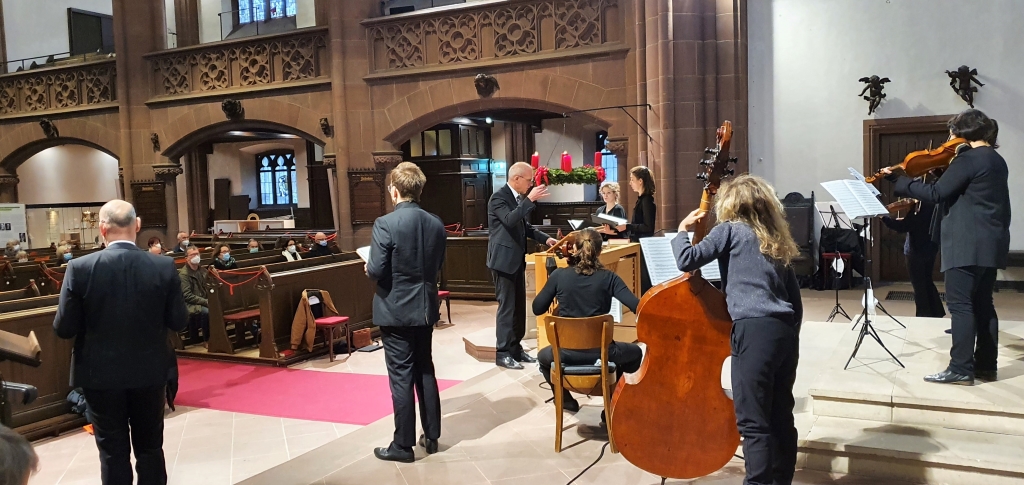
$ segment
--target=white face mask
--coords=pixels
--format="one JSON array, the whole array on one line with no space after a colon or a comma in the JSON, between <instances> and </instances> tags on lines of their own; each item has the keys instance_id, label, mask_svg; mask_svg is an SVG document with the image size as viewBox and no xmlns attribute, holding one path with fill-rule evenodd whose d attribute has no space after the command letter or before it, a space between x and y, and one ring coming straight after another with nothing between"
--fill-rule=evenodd
<instances>
[{"instance_id":1,"label":"white face mask","mask_svg":"<svg viewBox=\"0 0 1024 485\"><path fill-rule=\"evenodd\" d=\"M20 244L17 244L13 246L13 250L15 251L19 251L21 248Z\"/></svg>"},{"instance_id":2,"label":"white face mask","mask_svg":"<svg viewBox=\"0 0 1024 485\"><path fill-rule=\"evenodd\" d=\"M196 255L189 259L190 264L197 266L200 264L201 259L199 255Z\"/></svg>"},{"instance_id":3,"label":"white face mask","mask_svg":"<svg viewBox=\"0 0 1024 485\"><path fill-rule=\"evenodd\" d=\"M294 245L289 245L287 248L288 251L292 253L295 253L296 251L296 246Z\"/></svg>"},{"instance_id":4,"label":"white face mask","mask_svg":"<svg viewBox=\"0 0 1024 485\"><path fill-rule=\"evenodd\" d=\"M188 239L184 239L180 244L183 248L188 246L190 241Z\"/></svg>"},{"instance_id":5,"label":"white face mask","mask_svg":"<svg viewBox=\"0 0 1024 485\"><path fill-rule=\"evenodd\" d=\"M153 246L156 250L160 250L162 249L162 245L158 243L156 244L153 245Z\"/></svg>"}]
</instances>

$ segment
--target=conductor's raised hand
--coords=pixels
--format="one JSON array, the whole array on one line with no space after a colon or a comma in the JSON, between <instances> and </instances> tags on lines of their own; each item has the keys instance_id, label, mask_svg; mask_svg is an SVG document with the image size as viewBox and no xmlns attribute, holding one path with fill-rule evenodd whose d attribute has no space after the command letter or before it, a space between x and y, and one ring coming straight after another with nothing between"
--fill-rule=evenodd
<instances>
[{"instance_id":1,"label":"conductor's raised hand","mask_svg":"<svg viewBox=\"0 0 1024 485\"><path fill-rule=\"evenodd\" d=\"M533 203L540 199L548 196L549 193L545 185L537 185L531 189L527 196Z\"/></svg>"},{"instance_id":2,"label":"conductor's raised hand","mask_svg":"<svg viewBox=\"0 0 1024 485\"><path fill-rule=\"evenodd\" d=\"M559 241L553 238L548 238L545 244L549 246L555 246L558 242Z\"/></svg>"},{"instance_id":3,"label":"conductor's raised hand","mask_svg":"<svg viewBox=\"0 0 1024 485\"><path fill-rule=\"evenodd\" d=\"M678 230L681 232L687 232L692 231L695 226L700 222L701 222L706 215L706 211L702 211L701 209L696 209L689 214L680 224Z\"/></svg>"}]
</instances>

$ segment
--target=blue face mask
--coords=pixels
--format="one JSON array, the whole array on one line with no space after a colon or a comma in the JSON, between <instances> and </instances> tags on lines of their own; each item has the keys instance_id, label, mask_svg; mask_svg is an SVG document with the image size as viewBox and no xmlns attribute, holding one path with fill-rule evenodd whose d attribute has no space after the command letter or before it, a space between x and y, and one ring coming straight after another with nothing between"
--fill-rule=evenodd
<instances>
[{"instance_id":1,"label":"blue face mask","mask_svg":"<svg viewBox=\"0 0 1024 485\"><path fill-rule=\"evenodd\" d=\"M222 260L226 262L230 260L231 256L230 257L230 253L226 253L221 256Z\"/></svg>"},{"instance_id":2,"label":"blue face mask","mask_svg":"<svg viewBox=\"0 0 1024 485\"><path fill-rule=\"evenodd\" d=\"M320 241L317 243L321 246L327 246L328 242L325 240L321 241Z\"/></svg>"},{"instance_id":3,"label":"blue face mask","mask_svg":"<svg viewBox=\"0 0 1024 485\"><path fill-rule=\"evenodd\" d=\"M257 248L249 248L249 252L251 253L255 253L259 251L259 249Z\"/></svg>"},{"instance_id":4,"label":"blue face mask","mask_svg":"<svg viewBox=\"0 0 1024 485\"><path fill-rule=\"evenodd\" d=\"M64 261L70 261L72 258L72 253L64 253L63 256Z\"/></svg>"}]
</instances>

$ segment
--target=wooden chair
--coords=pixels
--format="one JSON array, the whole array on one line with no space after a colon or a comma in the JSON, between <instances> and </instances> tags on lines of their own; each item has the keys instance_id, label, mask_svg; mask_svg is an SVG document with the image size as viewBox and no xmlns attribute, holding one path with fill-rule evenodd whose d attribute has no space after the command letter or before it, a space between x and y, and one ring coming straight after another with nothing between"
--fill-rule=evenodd
<instances>
[{"instance_id":1,"label":"wooden chair","mask_svg":"<svg viewBox=\"0 0 1024 485\"><path fill-rule=\"evenodd\" d=\"M556 410L555 451L560 453L561 449L563 426L563 388L594 395L600 393L603 397L605 410L608 415L606 421L611 451L617 454L617 449L614 443L610 412L610 400L616 378L616 366L608 361L608 347L613 342L614 322L612 315L604 315L586 318L564 318L546 314L543 319L548 338L552 348L554 360L551 370L551 376ZM600 365L578 365L566 366L561 363L560 350L584 350L600 348Z\"/></svg>"}]
</instances>

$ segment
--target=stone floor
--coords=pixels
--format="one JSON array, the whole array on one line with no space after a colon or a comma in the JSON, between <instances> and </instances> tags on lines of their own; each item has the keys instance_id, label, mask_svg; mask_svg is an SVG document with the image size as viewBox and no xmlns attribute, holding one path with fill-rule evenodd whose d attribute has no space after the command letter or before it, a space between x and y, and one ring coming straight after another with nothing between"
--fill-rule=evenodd
<instances>
[{"instance_id":1,"label":"stone floor","mask_svg":"<svg viewBox=\"0 0 1024 485\"><path fill-rule=\"evenodd\" d=\"M466 381L442 393L443 410L441 454L418 457L417 463L399 465L377 461L371 448L388 444L394 425L389 417L364 427L245 415L202 409L180 409L166 421L165 446L170 484L325 484L346 483L407 484L427 483L473 484L529 482L533 485L566 483L598 458L604 442L599 439L603 431L598 425L601 400L580 399L584 407L575 417L567 418L563 453L553 453L554 411L534 365L520 371L501 370L466 356L462 336L493 325L495 303L455 301L451 309L454 324L434 332L434 358L439 377ZM40 471L30 480L31 485L99 484L98 457L91 436L77 432L34 443L41 458ZM804 435L813 423L807 393L819 370L851 327L845 320L839 323L805 325L801 341L801 360L796 387L798 427ZM606 452L599 462L573 484L657 484L661 480L634 467L619 456ZM296 368L320 371L384 374L383 352L358 353L330 364L325 358L303 363ZM834 304L833 292L804 291L805 320L825 320ZM799 470L796 484L880 484L877 480ZM1003 320L1024 320L1024 300L1018 292L996 293L996 303ZM668 483L739 483L743 464L736 458L718 473L693 482L672 481ZM883 301L887 289L909 290L908 285L879 288L876 294L893 315L913 315L913 302ZM850 315L859 310L860 291L843 291L839 296Z\"/></svg>"}]
</instances>

